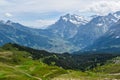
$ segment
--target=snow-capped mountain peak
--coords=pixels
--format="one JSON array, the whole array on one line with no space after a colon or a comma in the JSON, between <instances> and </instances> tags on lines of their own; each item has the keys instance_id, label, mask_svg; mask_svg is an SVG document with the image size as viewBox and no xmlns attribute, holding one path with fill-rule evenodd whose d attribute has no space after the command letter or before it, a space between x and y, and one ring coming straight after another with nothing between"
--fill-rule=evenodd
<instances>
[{"instance_id":1,"label":"snow-capped mountain peak","mask_svg":"<svg viewBox=\"0 0 120 80\"><path fill-rule=\"evenodd\" d=\"M5 20L0 20L0 24L11 25L15 22L9 21L11 20L3 21Z\"/></svg>"},{"instance_id":2,"label":"snow-capped mountain peak","mask_svg":"<svg viewBox=\"0 0 120 80\"><path fill-rule=\"evenodd\" d=\"M71 15L72 14L67 14L63 16L62 15L60 19L61 19L67 22L70 22L77 25L83 25L87 23L88 22L83 16L79 16L75 14Z\"/></svg>"},{"instance_id":3,"label":"snow-capped mountain peak","mask_svg":"<svg viewBox=\"0 0 120 80\"><path fill-rule=\"evenodd\" d=\"M118 11L112 14L118 19L120 19L120 11Z\"/></svg>"},{"instance_id":4,"label":"snow-capped mountain peak","mask_svg":"<svg viewBox=\"0 0 120 80\"><path fill-rule=\"evenodd\" d=\"M7 20L5 24L8 25L12 25L14 23L12 21L8 20L8 22Z\"/></svg>"}]
</instances>

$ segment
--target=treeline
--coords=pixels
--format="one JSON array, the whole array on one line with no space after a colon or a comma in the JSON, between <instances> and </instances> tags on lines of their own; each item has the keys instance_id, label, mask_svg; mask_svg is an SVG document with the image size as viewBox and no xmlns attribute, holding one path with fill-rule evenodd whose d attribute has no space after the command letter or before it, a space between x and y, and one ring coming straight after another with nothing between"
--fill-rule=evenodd
<instances>
[{"instance_id":1,"label":"treeline","mask_svg":"<svg viewBox=\"0 0 120 80\"><path fill-rule=\"evenodd\" d=\"M34 60L39 60L49 65L57 66L61 67L65 69L69 69L80 70L84 71L92 69L98 66L101 66L105 64L107 60L109 60L115 57L120 56L120 54L116 54L112 53L114 54L100 53L88 53L76 54L62 53L64 54L50 53L49 52L42 50L38 50L27 47L21 46L17 44L13 44L9 43L10 44L5 44L3 47L2 45L2 49L9 50L16 50L29 52Z\"/></svg>"}]
</instances>

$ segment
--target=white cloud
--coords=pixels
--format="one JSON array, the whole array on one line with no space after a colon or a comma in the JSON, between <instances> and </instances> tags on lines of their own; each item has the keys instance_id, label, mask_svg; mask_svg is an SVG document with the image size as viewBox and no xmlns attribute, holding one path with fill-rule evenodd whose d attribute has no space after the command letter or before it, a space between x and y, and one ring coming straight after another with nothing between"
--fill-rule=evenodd
<instances>
[{"instance_id":1,"label":"white cloud","mask_svg":"<svg viewBox=\"0 0 120 80\"><path fill-rule=\"evenodd\" d=\"M6 7L5 12L7 9L9 13L10 11L19 12L33 12L33 11L37 12L41 12L56 11L61 11L59 12L64 11L74 10L75 8L81 6L79 4L83 5L80 3L82 3L81 0L28 0L30 1L26 0L22 0L18 1L19 0L15 1L11 2L13 3L9 2L10 3L13 5L8 5L8 7Z\"/></svg>"},{"instance_id":2,"label":"white cloud","mask_svg":"<svg viewBox=\"0 0 120 80\"><path fill-rule=\"evenodd\" d=\"M35 23L36 23L36 27L41 28L45 28L50 25L55 23L56 20L45 20L39 19L41 20L36 20ZM39 25L39 26L38 27L38 25Z\"/></svg>"},{"instance_id":3,"label":"white cloud","mask_svg":"<svg viewBox=\"0 0 120 80\"><path fill-rule=\"evenodd\" d=\"M0 0L0 6L4 6L9 5L9 4L10 3L5 0Z\"/></svg>"},{"instance_id":4,"label":"white cloud","mask_svg":"<svg viewBox=\"0 0 120 80\"><path fill-rule=\"evenodd\" d=\"M14 16L10 13L5 13L5 16L7 17L11 17Z\"/></svg>"},{"instance_id":5,"label":"white cloud","mask_svg":"<svg viewBox=\"0 0 120 80\"><path fill-rule=\"evenodd\" d=\"M85 12L90 11L95 12L100 14L104 14L109 12L111 11L115 11L120 10L120 1L116 0L83 0L85 1L81 0L28 0L30 1L26 0L22 0L18 1L14 0L9 1L9 0L0 0L1 1L0 4L0 5L4 4L3 9L3 11L8 12L20 13L27 12L35 12L37 13L52 12L56 11L61 12L72 12L76 10L79 10L81 12Z\"/></svg>"},{"instance_id":6,"label":"white cloud","mask_svg":"<svg viewBox=\"0 0 120 80\"><path fill-rule=\"evenodd\" d=\"M42 25L46 25L44 24L49 25L50 25L50 24L55 22L57 20L36 20L36 22Z\"/></svg>"},{"instance_id":7,"label":"white cloud","mask_svg":"<svg viewBox=\"0 0 120 80\"><path fill-rule=\"evenodd\" d=\"M20 22L21 23L30 27L35 28L39 28L37 29L42 28L43 29L48 27L49 25L54 24L56 20L46 20L38 19L40 20L30 21L26 21L22 22L24 21ZM33 25L34 25L34 26L33 27Z\"/></svg>"},{"instance_id":8,"label":"white cloud","mask_svg":"<svg viewBox=\"0 0 120 80\"><path fill-rule=\"evenodd\" d=\"M85 11L89 11L94 12L101 15L105 15L109 13L115 12L120 10L120 1L112 0L105 0L107 1L104 0L102 1L100 1L96 3L94 1L89 7L88 5L88 9Z\"/></svg>"},{"instance_id":9,"label":"white cloud","mask_svg":"<svg viewBox=\"0 0 120 80\"><path fill-rule=\"evenodd\" d=\"M77 14L81 14L90 15L90 13L94 13L102 15L108 14L110 12L114 12L120 10L120 1L118 0L0 0L0 10L1 8L0 14L1 14L5 13L7 14L3 15L4 17L6 15L8 17L12 17L13 15L11 14L10 13L14 13L14 17L15 18L20 18L20 20L24 19L25 18L27 18L27 17L21 16L25 13L29 14L33 13L37 13L37 16L42 16L38 14L42 14L49 13L47 14L51 13L54 15L57 14L53 12L59 12L60 14L56 16L58 17L63 14L68 13L72 13L77 12ZM37 26L41 25L46 24L46 25L51 23L53 22L49 20L48 17L47 18L48 20L45 19L45 20L35 21L36 20L35 18L34 21L36 22L31 22L34 20L33 19L29 17L36 17L34 16L28 16L28 17L28 19L23 22L26 24L32 24ZM10 12L8 13L5 12ZM36 18L38 19L40 18Z\"/></svg>"}]
</instances>

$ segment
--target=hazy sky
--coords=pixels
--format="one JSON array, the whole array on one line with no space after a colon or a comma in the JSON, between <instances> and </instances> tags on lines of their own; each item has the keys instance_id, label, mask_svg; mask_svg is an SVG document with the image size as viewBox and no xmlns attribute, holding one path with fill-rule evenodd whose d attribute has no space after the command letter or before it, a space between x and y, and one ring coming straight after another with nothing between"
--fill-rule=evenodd
<instances>
[{"instance_id":1,"label":"hazy sky","mask_svg":"<svg viewBox=\"0 0 120 80\"><path fill-rule=\"evenodd\" d=\"M120 10L120 0L0 0L0 19L3 20L11 20L17 22L19 22L25 25L37 27L37 28L54 23L60 16L66 14L66 13L77 14L81 15L90 16L92 14L97 14L104 15L109 13L110 12L114 12Z\"/></svg>"}]
</instances>

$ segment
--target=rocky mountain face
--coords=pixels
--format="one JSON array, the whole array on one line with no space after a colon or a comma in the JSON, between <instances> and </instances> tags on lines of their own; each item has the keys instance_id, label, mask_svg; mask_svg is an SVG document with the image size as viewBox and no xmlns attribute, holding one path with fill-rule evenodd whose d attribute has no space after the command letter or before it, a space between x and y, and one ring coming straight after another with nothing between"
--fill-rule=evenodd
<instances>
[{"instance_id":1,"label":"rocky mountain face","mask_svg":"<svg viewBox=\"0 0 120 80\"><path fill-rule=\"evenodd\" d=\"M29 28L18 23L15 23L10 21L4 22L5 21L0 21L0 45L2 45L6 43L13 42L11 43L16 43L22 45L31 47L37 49L42 49L52 52L67 52L71 51L76 48L76 47L69 42L67 41L55 34L51 31L48 29L43 30L41 29L37 29Z\"/></svg>"},{"instance_id":2,"label":"rocky mountain face","mask_svg":"<svg viewBox=\"0 0 120 80\"><path fill-rule=\"evenodd\" d=\"M71 39L69 40L71 41L75 44L77 45L75 46L78 46L82 48L83 48L89 45L93 44L94 41L98 38L105 34L111 26L117 22L119 18L117 14L113 13L115 14L109 14L105 16L98 16L94 18L88 23L86 25L80 26L77 34Z\"/></svg>"},{"instance_id":3,"label":"rocky mountain face","mask_svg":"<svg viewBox=\"0 0 120 80\"><path fill-rule=\"evenodd\" d=\"M110 53L114 52L115 53L120 52L120 20L117 22L112 26L111 27L106 33L95 41L94 44L93 44L85 49L91 51L106 52Z\"/></svg>"},{"instance_id":4,"label":"rocky mountain face","mask_svg":"<svg viewBox=\"0 0 120 80\"><path fill-rule=\"evenodd\" d=\"M114 29L116 24L116 26L119 25L117 21L120 19L120 11L118 11L118 12L106 15L107 16L96 16L94 17L90 20L80 16L74 14L74 15L67 14L63 16L61 16L59 20L55 23L51 25L46 29L37 29L29 28L18 23L15 23L10 21L4 22L5 21L0 21L0 45L2 45L6 43L11 42L38 49L43 49L52 52L57 52L61 53L66 52L73 52L79 50L81 50L93 44L100 43L101 45L104 44L102 40L105 40L109 42L109 41L113 39L113 37L111 38L106 38L102 37L106 35L109 36L114 35L111 33L118 34L119 32L119 27L116 29ZM116 36L115 39L119 39L119 36ZM117 40L113 41L116 42L116 41ZM102 42L99 42L100 41Z\"/></svg>"},{"instance_id":5,"label":"rocky mountain face","mask_svg":"<svg viewBox=\"0 0 120 80\"><path fill-rule=\"evenodd\" d=\"M85 25L88 21L84 18L80 16L76 15L73 15L67 14L65 15L60 17L60 19L54 24L49 27L48 30L51 31L51 32L59 37L66 39L72 38L77 34L79 26Z\"/></svg>"}]
</instances>

